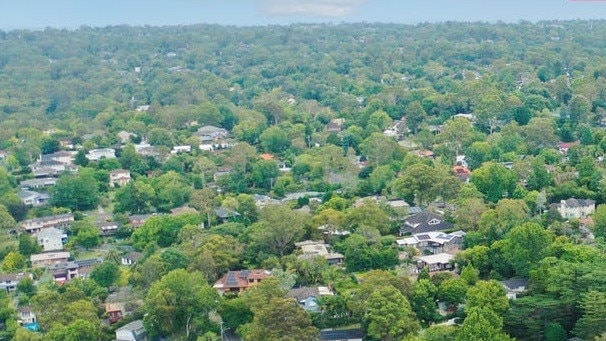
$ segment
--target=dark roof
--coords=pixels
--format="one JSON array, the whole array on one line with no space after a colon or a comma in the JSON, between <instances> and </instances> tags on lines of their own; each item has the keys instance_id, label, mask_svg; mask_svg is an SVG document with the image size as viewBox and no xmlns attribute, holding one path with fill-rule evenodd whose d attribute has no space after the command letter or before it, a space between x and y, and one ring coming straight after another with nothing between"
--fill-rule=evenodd
<instances>
[{"instance_id":1,"label":"dark roof","mask_svg":"<svg viewBox=\"0 0 606 341\"><path fill-rule=\"evenodd\" d=\"M317 287L302 287L298 288L294 288L290 290L287 294L287 297L295 298L298 302L304 301L306 299L310 297L319 297L320 295L319 291Z\"/></svg>"},{"instance_id":2,"label":"dark roof","mask_svg":"<svg viewBox=\"0 0 606 341\"><path fill-rule=\"evenodd\" d=\"M565 206L568 207L585 207L590 206L595 204L595 201L590 199L581 199L572 198L565 200Z\"/></svg>"},{"instance_id":3,"label":"dark roof","mask_svg":"<svg viewBox=\"0 0 606 341\"><path fill-rule=\"evenodd\" d=\"M405 220L405 224L400 228L400 233L414 233L414 234L431 232L438 231L444 231L449 230L454 228L454 225L444 220L444 217L435 213L428 211L423 211L423 212L413 215L409 217Z\"/></svg>"},{"instance_id":4,"label":"dark roof","mask_svg":"<svg viewBox=\"0 0 606 341\"><path fill-rule=\"evenodd\" d=\"M364 331L360 329L351 329L347 330L322 330L320 333L320 341L339 341L351 339L364 339L365 335Z\"/></svg>"},{"instance_id":5,"label":"dark roof","mask_svg":"<svg viewBox=\"0 0 606 341\"><path fill-rule=\"evenodd\" d=\"M236 217L241 215L238 212L228 209L221 207L216 209L215 208L215 212L219 218L224 219Z\"/></svg>"},{"instance_id":6,"label":"dark roof","mask_svg":"<svg viewBox=\"0 0 606 341\"><path fill-rule=\"evenodd\" d=\"M527 286L529 281L528 279L518 278L512 278L501 282L506 288L510 290L514 290L521 287L525 287Z\"/></svg>"}]
</instances>

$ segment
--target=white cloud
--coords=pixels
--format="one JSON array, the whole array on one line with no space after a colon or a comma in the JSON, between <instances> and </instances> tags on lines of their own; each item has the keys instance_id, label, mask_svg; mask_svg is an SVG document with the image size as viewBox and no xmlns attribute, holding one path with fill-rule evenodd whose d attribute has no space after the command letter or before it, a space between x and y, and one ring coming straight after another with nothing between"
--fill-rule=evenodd
<instances>
[{"instance_id":1,"label":"white cloud","mask_svg":"<svg viewBox=\"0 0 606 341\"><path fill-rule=\"evenodd\" d=\"M368 0L257 0L262 12L271 15L283 15L287 16L294 15L305 15L329 17L344 17L353 13L358 6L366 2Z\"/></svg>"}]
</instances>

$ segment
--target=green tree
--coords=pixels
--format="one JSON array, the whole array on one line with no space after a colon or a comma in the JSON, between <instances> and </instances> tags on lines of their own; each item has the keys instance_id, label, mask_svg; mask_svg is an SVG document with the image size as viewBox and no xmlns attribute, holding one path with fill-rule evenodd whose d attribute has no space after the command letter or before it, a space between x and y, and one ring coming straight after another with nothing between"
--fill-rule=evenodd
<instances>
[{"instance_id":1,"label":"green tree","mask_svg":"<svg viewBox=\"0 0 606 341\"><path fill-rule=\"evenodd\" d=\"M0 205L0 229L2 229L6 230L16 228L17 224L15 220L4 205Z\"/></svg>"},{"instance_id":2,"label":"green tree","mask_svg":"<svg viewBox=\"0 0 606 341\"><path fill-rule=\"evenodd\" d=\"M289 148L290 144L290 140L283 129L277 126L271 126L263 131L263 132L259 137L261 144L265 151L272 153L280 153L284 151Z\"/></svg>"},{"instance_id":3,"label":"green tree","mask_svg":"<svg viewBox=\"0 0 606 341\"><path fill-rule=\"evenodd\" d=\"M438 297L443 300L453 305L456 305L464 302L469 287L466 281L460 278L456 279L450 279L445 281L439 286L438 291Z\"/></svg>"},{"instance_id":4,"label":"green tree","mask_svg":"<svg viewBox=\"0 0 606 341\"><path fill-rule=\"evenodd\" d=\"M410 302L412 309L418 318L427 325L436 320L437 312L436 300L438 289L430 280L423 279L416 282L410 295Z\"/></svg>"},{"instance_id":5,"label":"green tree","mask_svg":"<svg viewBox=\"0 0 606 341\"><path fill-rule=\"evenodd\" d=\"M31 297L36 294L37 288L35 284L33 279L29 277L26 277L20 281L17 285L17 292L20 294L26 295L27 297Z\"/></svg>"},{"instance_id":6,"label":"green tree","mask_svg":"<svg viewBox=\"0 0 606 341\"><path fill-rule=\"evenodd\" d=\"M219 297L217 291L208 285L204 279L202 274L198 272L188 272L182 268L168 273L152 285L145 298L144 307L146 314L144 318L144 324L151 335L167 336L180 333L188 338L196 333L196 327L208 322L208 314L219 306Z\"/></svg>"},{"instance_id":7,"label":"green tree","mask_svg":"<svg viewBox=\"0 0 606 341\"><path fill-rule=\"evenodd\" d=\"M426 120L427 114L419 101L414 101L407 106L405 111L406 115L406 123L409 129L416 135L418 131L420 125Z\"/></svg>"},{"instance_id":8,"label":"green tree","mask_svg":"<svg viewBox=\"0 0 606 341\"><path fill-rule=\"evenodd\" d=\"M606 331L606 316L604 313L604 307L606 303L606 293L598 291L592 290L583 295L580 304L583 311L583 315L577 322L575 326L575 334L587 339L599 336Z\"/></svg>"},{"instance_id":9,"label":"green tree","mask_svg":"<svg viewBox=\"0 0 606 341\"><path fill-rule=\"evenodd\" d=\"M312 341L318 339L318 330L312 325L310 316L291 299L278 298L274 298L264 305L254 310L254 320L248 325L244 334L247 340L257 340L261 341L280 340L291 340Z\"/></svg>"},{"instance_id":10,"label":"green tree","mask_svg":"<svg viewBox=\"0 0 606 341\"><path fill-rule=\"evenodd\" d=\"M489 308L473 307L468 310L468 313L461 327L456 339L458 341L504 341L511 340L506 334L502 332L502 328L503 322L502 318Z\"/></svg>"},{"instance_id":11,"label":"green tree","mask_svg":"<svg viewBox=\"0 0 606 341\"><path fill-rule=\"evenodd\" d=\"M88 225L79 229L74 239L75 243L87 249L89 249L100 244L101 240L100 233L99 229L92 225Z\"/></svg>"},{"instance_id":12,"label":"green tree","mask_svg":"<svg viewBox=\"0 0 606 341\"><path fill-rule=\"evenodd\" d=\"M504 249L504 256L514 269L517 275L523 277L528 277L531 269L536 264L551 253L550 248L553 238L552 233L536 223L528 222L514 228L508 233L505 240L506 242Z\"/></svg>"},{"instance_id":13,"label":"green tree","mask_svg":"<svg viewBox=\"0 0 606 341\"><path fill-rule=\"evenodd\" d=\"M602 204L597 206L595 211L593 215L594 225L594 231L595 237L601 237L606 238L606 204Z\"/></svg>"},{"instance_id":14,"label":"green tree","mask_svg":"<svg viewBox=\"0 0 606 341\"><path fill-rule=\"evenodd\" d=\"M30 235L26 233L22 233L19 237L18 251L22 256L28 257L33 254L39 253L41 251L41 247L38 244L35 238Z\"/></svg>"},{"instance_id":15,"label":"green tree","mask_svg":"<svg viewBox=\"0 0 606 341\"><path fill-rule=\"evenodd\" d=\"M393 138L387 136L382 133L374 132L367 138L361 142L360 147L362 153L372 165L380 165L385 164L391 161L394 155L400 148L397 143Z\"/></svg>"},{"instance_id":16,"label":"green tree","mask_svg":"<svg viewBox=\"0 0 606 341\"><path fill-rule=\"evenodd\" d=\"M399 196L406 199L407 202L412 203L417 203L421 205L426 205L437 197L437 193L434 192L433 189L438 179L436 178L435 170L431 167L424 164L415 164L406 169L403 175L402 175L395 180L392 187L392 191Z\"/></svg>"},{"instance_id":17,"label":"green tree","mask_svg":"<svg viewBox=\"0 0 606 341\"><path fill-rule=\"evenodd\" d=\"M132 214L140 214L149 212L151 207L151 202L155 195L153 187L147 183L141 180L130 181L126 186L124 186L118 189L115 196L115 201L114 212L129 212Z\"/></svg>"},{"instance_id":18,"label":"green tree","mask_svg":"<svg viewBox=\"0 0 606 341\"><path fill-rule=\"evenodd\" d=\"M283 256L292 249L294 243L302 238L305 232L305 228L308 218L306 214L291 209L285 205L271 205L263 208L260 213L260 218L258 222L252 225L250 233L251 238L259 247L276 255Z\"/></svg>"},{"instance_id":19,"label":"green tree","mask_svg":"<svg viewBox=\"0 0 606 341\"><path fill-rule=\"evenodd\" d=\"M97 266L92 270L90 274L90 278L101 286L108 288L116 282L120 275L120 270L117 264L113 262L104 262Z\"/></svg>"},{"instance_id":20,"label":"green tree","mask_svg":"<svg viewBox=\"0 0 606 341\"><path fill-rule=\"evenodd\" d=\"M502 198L513 194L517 180L515 174L504 166L499 164L489 162L484 164L479 168L473 171L471 177L471 181L477 188L481 192L485 195L487 200L493 202L497 202Z\"/></svg>"},{"instance_id":21,"label":"green tree","mask_svg":"<svg viewBox=\"0 0 606 341\"><path fill-rule=\"evenodd\" d=\"M88 210L96 208L99 202L99 187L97 179L95 177L95 170L88 168L81 168L77 174L65 174L60 177L56 184L51 190L51 197L50 202L53 206L69 208L73 210Z\"/></svg>"},{"instance_id":22,"label":"green tree","mask_svg":"<svg viewBox=\"0 0 606 341\"><path fill-rule=\"evenodd\" d=\"M493 311L501 317L509 308L509 301L506 295L505 289L503 287L500 283L494 280L477 282L475 286L468 289L466 300L466 307L469 311L473 308L485 308Z\"/></svg>"},{"instance_id":23,"label":"green tree","mask_svg":"<svg viewBox=\"0 0 606 341\"><path fill-rule=\"evenodd\" d=\"M420 329L419 325L408 301L404 295L393 286L386 286L377 290L370 295L366 303L367 308L366 313L364 318L367 332L369 336L385 341L400 340L404 337L415 333Z\"/></svg>"},{"instance_id":24,"label":"green tree","mask_svg":"<svg viewBox=\"0 0 606 341\"><path fill-rule=\"evenodd\" d=\"M23 268L25 265L25 258L20 254L16 252L12 251L7 254L6 255L2 261L2 268L8 271L12 271Z\"/></svg>"},{"instance_id":25,"label":"green tree","mask_svg":"<svg viewBox=\"0 0 606 341\"><path fill-rule=\"evenodd\" d=\"M456 338L458 331L457 327L453 326L437 325L433 325L426 329L423 335L423 341L452 341L456 340Z\"/></svg>"}]
</instances>

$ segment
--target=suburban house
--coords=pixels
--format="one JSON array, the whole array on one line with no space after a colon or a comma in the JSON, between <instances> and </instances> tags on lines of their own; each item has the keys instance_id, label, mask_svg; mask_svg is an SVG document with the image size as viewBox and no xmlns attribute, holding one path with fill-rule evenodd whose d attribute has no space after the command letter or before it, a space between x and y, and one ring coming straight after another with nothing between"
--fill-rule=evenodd
<instances>
[{"instance_id":1,"label":"suburban house","mask_svg":"<svg viewBox=\"0 0 606 341\"><path fill-rule=\"evenodd\" d=\"M434 254L448 251L458 249L462 243L463 237L467 234L462 231L458 231L446 234L442 232L430 232L412 235L411 237L407 237L396 241L399 247L407 246L416 248L422 251L427 250Z\"/></svg>"},{"instance_id":2,"label":"suburban house","mask_svg":"<svg viewBox=\"0 0 606 341\"><path fill-rule=\"evenodd\" d=\"M131 176L130 171L123 169L120 169L116 170L112 170L109 175L110 177L109 182L109 186L112 187L120 187L124 186L130 182L131 180Z\"/></svg>"},{"instance_id":3,"label":"suburban house","mask_svg":"<svg viewBox=\"0 0 606 341\"><path fill-rule=\"evenodd\" d=\"M557 204L552 204L557 206L557 209L561 216L566 219L575 218L577 219L584 218L594 213L595 209L595 201L590 199L579 199L571 198L566 200L561 200L559 205Z\"/></svg>"},{"instance_id":4,"label":"suburban house","mask_svg":"<svg viewBox=\"0 0 606 341\"><path fill-rule=\"evenodd\" d=\"M328 329L320 331L320 341L363 341L366 335L362 329L349 329L339 330Z\"/></svg>"},{"instance_id":5,"label":"suburban house","mask_svg":"<svg viewBox=\"0 0 606 341\"><path fill-rule=\"evenodd\" d=\"M232 221L241 215L237 212L228 208L220 207L216 209L215 208L215 213L217 216L220 223L224 223L227 222Z\"/></svg>"},{"instance_id":6,"label":"suburban house","mask_svg":"<svg viewBox=\"0 0 606 341\"><path fill-rule=\"evenodd\" d=\"M95 149L91 150L86 154L86 158L90 160L91 161L98 161L103 158L110 159L116 158L115 151L115 149L109 148L104 148L100 149Z\"/></svg>"},{"instance_id":7,"label":"suburban house","mask_svg":"<svg viewBox=\"0 0 606 341\"><path fill-rule=\"evenodd\" d=\"M226 129L217 127L215 126L208 125L201 127L195 132L192 135L199 138L202 144L213 144L210 142L215 141L229 137L229 133Z\"/></svg>"},{"instance_id":8,"label":"suburban house","mask_svg":"<svg viewBox=\"0 0 606 341\"><path fill-rule=\"evenodd\" d=\"M146 141L142 141L142 142L136 145L135 146L135 150L137 154L144 156L150 156L154 157L159 156L159 152L156 149L156 147L152 146L148 143Z\"/></svg>"},{"instance_id":9,"label":"suburban house","mask_svg":"<svg viewBox=\"0 0 606 341\"><path fill-rule=\"evenodd\" d=\"M143 257L143 253L138 252L134 251L130 251L121 258L121 264L123 265L127 265L127 266L135 264Z\"/></svg>"},{"instance_id":10,"label":"suburban house","mask_svg":"<svg viewBox=\"0 0 606 341\"><path fill-rule=\"evenodd\" d=\"M44 252L63 250L63 244L67 237L64 231L53 227L44 229L37 233L36 234L36 238L38 245L42 246Z\"/></svg>"},{"instance_id":11,"label":"suburban house","mask_svg":"<svg viewBox=\"0 0 606 341\"><path fill-rule=\"evenodd\" d=\"M455 268L452 262L454 260L454 256L450 254L446 253L439 253L435 254L426 256L417 256L417 269L421 270L422 269L427 268L431 272L437 271L452 270Z\"/></svg>"},{"instance_id":12,"label":"suburban house","mask_svg":"<svg viewBox=\"0 0 606 341\"><path fill-rule=\"evenodd\" d=\"M239 293L260 282L267 277L271 276L271 272L263 269L251 269L253 270L230 271L214 283L214 288L218 290L220 294L231 293Z\"/></svg>"},{"instance_id":13,"label":"suburban house","mask_svg":"<svg viewBox=\"0 0 606 341\"><path fill-rule=\"evenodd\" d=\"M580 145L580 141L576 141L572 142L561 142L558 146L558 148L561 154L567 154L570 149L570 148Z\"/></svg>"},{"instance_id":14,"label":"suburban house","mask_svg":"<svg viewBox=\"0 0 606 341\"><path fill-rule=\"evenodd\" d=\"M507 293L507 298L515 300L519 294L525 293L528 286L528 279L512 278L513 279L506 280L501 282Z\"/></svg>"},{"instance_id":15,"label":"suburban house","mask_svg":"<svg viewBox=\"0 0 606 341\"><path fill-rule=\"evenodd\" d=\"M129 224L134 228L140 227L142 225L153 215L149 214L135 214L137 215L133 215L129 216Z\"/></svg>"},{"instance_id":16,"label":"suburban house","mask_svg":"<svg viewBox=\"0 0 606 341\"><path fill-rule=\"evenodd\" d=\"M17 194L23 204L32 206L36 207L46 205L50 197L47 193L40 193L35 191L25 190L20 190Z\"/></svg>"},{"instance_id":17,"label":"suburban house","mask_svg":"<svg viewBox=\"0 0 606 341\"><path fill-rule=\"evenodd\" d=\"M116 134L122 144L126 144L130 142L131 140L131 136L136 136L136 134L126 131L123 130Z\"/></svg>"},{"instance_id":18,"label":"suburban house","mask_svg":"<svg viewBox=\"0 0 606 341\"><path fill-rule=\"evenodd\" d=\"M454 225L444 220L443 216L426 210L406 218L404 225L400 228L399 232L401 236L408 234L415 234L439 231L445 231L453 229Z\"/></svg>"},{"instance_id":19,"label":"suburban house","mask_svg":"<svg viewBox=\"0 0 606 341\"><path fill-rule=\"evenodd\" d=\"M67 214L63 214L43 217L27 220L21 222L21 228L26 232L30 234L34 234L39 232L44 229L49 228L64 228L69 227L74 220L73 214L69 213Z\"/></svg>"},{"instance_id":20,"label":"suburban house","mask_svg":"<svg viewBox=\"0 0 606 341\"><path fill-rule=\"evenodd\" d=\"M94 225L99 229L101 236L112 236L116 234L120 226L118 222L110 221L112 222L106 222L100 221L102 222L95 222Z\"/></svg>"},{"instance_id":21,"label":"suburban house","mask_svg":"<svg viewBox=\"0 0 606 341\"><path fill-rule=\"evenodd\" d=\"M136 320L129 323L119 328L115 331L116 335L116 341L146 341L148 340L146 331L142 320Z\"/></svg>"},{"instance_id":22,"label":"suburban house","mask_svg":"<svg viewBox=\"0 0 606 341\"><path fill-rule=\"evenodd\" d=\"M294 298L300 305L303 308L307 311L315 312L319 312L319 305L317 299L323 296L333 296L333 294L327 287L319 286L317 287L304 287L294 288L289 291L286 296L290 298Z\"/></svg>"},{"instance_id":23,"label":"suburban house","mask_svg":"<svg viewBox=\"0 0 606 341\"><path fill-rule=\"evenodd\" d=\"M122 319L125 313L124 304L119 302L115 302L117 303L106 303L105 306L105 311L108 317L108 322L111 324L115 323Z\"/></svg>"},{"instance_id":24,"label":"suburban house","mask_svg":"<svg viewBox=\"0 0 606 341\"><path fill-rule=\"evenodd\" d=\"M18 311L19 315L19 318L17 322L21 325L32 324L37 323L37 321L36 314L32 311L31 306L27 305L28 306L23 306L19 307Z\"/></svg>"},{"instance_id":25,"label":"suburban house","mask_svg":"<svg viewBox=\"0 0 606 341\"><path fill-rule=\"evenodd\" d=\"M301 250L302 254L297 257L300 259L310 259L316 257L321 257L325 258L330 265L338 265L342 264L344 260L344 256L342 254L329 251L329 246L323 242L311 241L306 241L295 243L296 247Z\"/></svg>"},{"instance_id":26,"label":"suburban house","mask_svg":"<svg viewBox=\"0 0 606 341\"><path fill-rule=\"evenodd\" d=\"M172 154L191 153L192 149L192 147L188 145L182 145L180 146L174 146L171 151L170 153Z\"/></svg>"},{"instance_id":27,"label":"suburban house","mask_svg":"<svg viewBox=\"0 0 606 341\"><path fill-rule=\"evenodd\" d=\"M51 154L42 154L37 161L30 165L35 178L46 177L55 177L67 171L72 172L77 171L78 167L73 164L76 152L61 151Z\"/></svg>"},{"instance_id":28,"label":"suburban house","mask_svg":"<svg viewBox=\"0 0 606 341\"><path fill-rule=\"evenodd\" d=\"M56 185L57 179L58 178L46 177L44 178L37 178L25 180L21 181L19 185L21 189L35 189L51 187Z\"/></svg>"},{"instance_id":29,"label":"suburban house","mask_svg":"<svg viewBox=\"0 0 606 341\"><path fill-rule=\"evenodd\" d=\"M453 167L453 171L454 173L459 179L462 182L468 183L470 181L471 171L467 168L461 165L457 165Z\"/></svg>"},{"instance_id":30,"label":"suburban house","mask_svg":"<svg viewBox=\"0 0 606 341\"><path fill-rule=\"evenodd\" d=\"M58 284L62 284L66 283L75 278L80 277L79 270L80 266L75 262L62 262L54 264L47 267L47 269L52 276L54 281Z\"/></svg>"},{"instance_id":31,"label":"suburban house","mask_svg":"<svg viewBox=\"0 0 606 341\"><path fill-rule=\"evenodd\" d=\"M326 124L325 128L327 133L339 133L343 130L344 122L345 124L345 119L341 118L336 118L338 119L333 119Z\"/></svg>"},{"instance_id":32,"label":"suburban house","mask_svg":"<svg viewBox=\"0 0 606 341\"><path fill-rule=\"evenodd\" d=\"M54 264L65 262L67 262L70 256L70 253L66 251L60 251L56 252L52 252L37 254L30 255L30 259L32 267L45 267Z\"/></svg>"},{"instance_id":33,"label":"suburban house","mask_svg":"<svg viewBox=\"0 0 606 341\"><path fill-rule=\"evenodd\" d=\"M29 273L17 273L15 274L0 274L0 290L4 290L8 293L12 292L16 289L17 285L22 279L27 278L33 279L33 275Z\"/></svg>"}]
</instances>

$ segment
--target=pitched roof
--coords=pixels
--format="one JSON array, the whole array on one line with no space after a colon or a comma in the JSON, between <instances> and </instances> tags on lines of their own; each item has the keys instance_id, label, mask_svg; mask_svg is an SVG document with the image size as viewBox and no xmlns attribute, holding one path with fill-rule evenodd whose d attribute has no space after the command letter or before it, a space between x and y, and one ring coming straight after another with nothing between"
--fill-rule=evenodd
<instances>
[{"instance_id":1,"label":"pitched roof","mask_svg":"<svg viewBox=\"0 0 606 341\"><path fill-rule=\"evenodd\" d=\"M528 279L518 278L513 278L500 282L504 285L503 286L510 290L515 290L522 287L526 287L527 286L529 281Z\"/></svg>"},{"instance_id":2,"label":"pitched roof","mask_svg":"<svg viewBox=\"0 0 606 341\"><path fill-rule=\"evenodd\" d=\"M299 302L303 301L310 297L314 297L317 298L321 296L331 296L334 294L329 291L327 287L302 287L298 288L294 288L289 291L286 296L288 297L295 298Z\"/></svg>"},{"instance_id":3,"label":"pitched roof","mask_svg":"<svg viewBox=\"0 0 606 341\"><path fill-rule=\"evenodd\" d=\"M269 271L262 269L251 269L253 270L230 271L216 282L215 283L214 287L218 289L235 288L246 288L250 286L249 280L258 281L270 276L271 273Z\"/></svg>"},{"instance_id":4,"label":"pitched roof","mask_svg":"<svg viewBox=\"0 0 606 341\"><path fill-rule=\"evenodd\" d=\"M425 211L409 217L405 220L405 224L400 230L401 233L413 233L417 234L438 231L443 231L452 229L454 225L444 220L442 216L432 212L425 210Z\"/></svg>"},{"instance_id":5,"label":"pitched roof","mask_svg":"<svg viewBox=\"0 0 606 341\"><path fill-rule=\"evenodd\" d=\"M595 201L591 199L582 199L570 198L566 200L563 200L565 204L565 206L570 208L575 207L585 207L595 205Z\"/></svg>"}]
</instances>

